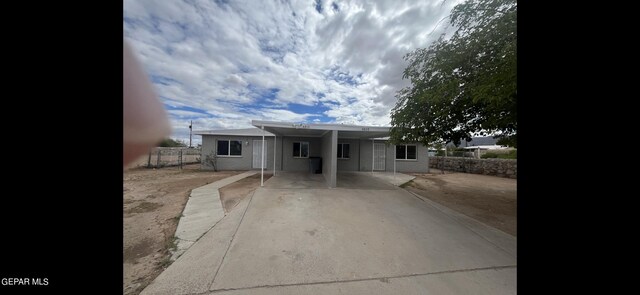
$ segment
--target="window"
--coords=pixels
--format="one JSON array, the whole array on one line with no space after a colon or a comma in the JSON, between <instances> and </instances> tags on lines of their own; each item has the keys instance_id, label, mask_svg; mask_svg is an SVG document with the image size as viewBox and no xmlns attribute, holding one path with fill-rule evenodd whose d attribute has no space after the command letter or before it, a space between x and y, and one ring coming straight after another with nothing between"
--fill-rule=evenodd
<instances>
[{"instance_id":1,"label":"window","mask_svg":"<svg viewBox=\"0 0 640 295\"><path fill-rule=\"evenodd\" d=\"M242 141L232 140L218 140L217 151L217 155L220 156L241 156L242 154Z\"/></svg>"},{"instance_id":2,"label":"window","mask_svg":"<svg viewBox=\"0 0 640 295\"><path fill-rule=\"evenodd\" d=\"M308 158L309 156L309 143L307 142L294 142L293 145L293 157L296 158Z\"/></svg>"},{"instance_id":3,"label":"window","mask_svg":"<svg viewBox=\"0 0 640 295\"><path fill-rule=\"evenodd\" d=\"M337 149L337 158L340 159L349 159L350 155L349 151L350 147L349 144L345 143L344 144L340 143L339 142Z\"/></svg>"},{"instance_id":4,"label":"window","mask_svg":"<svg viewBox=\"0 0 640 295\"><path fill-rule=\"evenodd\" d=\"M396 145L396 159L401 160L417 160L417 146L415 145Z\"/></svg>"}]
</instances>

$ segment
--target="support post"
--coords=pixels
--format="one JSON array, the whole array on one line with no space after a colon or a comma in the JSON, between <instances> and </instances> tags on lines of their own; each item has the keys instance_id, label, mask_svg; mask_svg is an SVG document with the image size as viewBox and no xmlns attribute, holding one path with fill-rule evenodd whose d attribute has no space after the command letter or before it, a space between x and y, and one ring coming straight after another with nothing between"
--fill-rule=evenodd
<instances>
[{"instance_id":1,"label":"support post","mask_svg":"<svg viewBox=\"0 0 640 295\"><path fill-rule=\"evenodd\" d=\"M261 162L261 187L263 186L264 170L264 133L264 126L262 126L262 145Z\"/></svg>"},{"instance_id":2,"label":"support post","mask_svg":"<svg viewBox=\"0 0 640 295\"><path fill-rule=\"evenodd\" d=\"M151 149L149 150L148 161L147 168L150 168L151 166L151 157L153 149Z\"/></svg>"},{"instance_id":3,"label":"support post","mask_svg":"<svg viewBox=\"0 0 640 295\"><path fill-rule=\"evenodd\" d=\"M159 168L161 159L161 151L163 150L159 149L158 148L157 161L155 166L158 168Z\"/></svg>"},{"instance_id":4,"label":"support post","mask_svg":"<svg viewBox=\"0 0 640 295\"><path fill-rule=\"evenodd\" d=\"M396 165L397 159L396 155L397 151L395 143L393 146L394 150L394 176L395 178L396 172Z\"/></svg>"},{"instance_id":5,"label":"support post","mask_svg":"<svg viewBox=\"0 0 640 295\"><path fill-rule=\"evenodd\" d=\"M375 139L372 139L372 167L371 171L372 173L374 172L375 158Z\"/></svg>"}]
</instances>

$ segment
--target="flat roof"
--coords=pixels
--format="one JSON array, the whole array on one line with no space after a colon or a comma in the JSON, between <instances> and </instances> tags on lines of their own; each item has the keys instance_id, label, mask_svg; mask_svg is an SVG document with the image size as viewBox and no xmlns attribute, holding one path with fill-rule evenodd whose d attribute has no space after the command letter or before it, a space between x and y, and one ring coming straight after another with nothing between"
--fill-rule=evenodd
<instances>
[{"instance_id":1,"label":"flat roof","mask_svg":"<svg viewBox=\"0 0 640 295\"><path fill-rule=\"evenodd\" d=\"M193 131L193 134L198 135L216 135L239 136L262 136L264 132L260 129L256 128L251 127L253 128L235 129L211 130L205 130ZM264 135L267 136L273 136L275 135L265 130Z\"/></svg>"},{"instance_id":2,"label":"flat roof","mask_svg":"<svg viewBox=\"0 0 640 295\"><path fill-rule=\"evenodd\" d=\"M303 123L283 122L256 120L252 120L251 123L254 127L260 128L264 127L264 130L269 132L278 136L320 137L332 130L337 130L339 138L367 139L388 137L389 135L390 127L357 125L337 124L325 124Z\"/></svg>"}]
</instances>

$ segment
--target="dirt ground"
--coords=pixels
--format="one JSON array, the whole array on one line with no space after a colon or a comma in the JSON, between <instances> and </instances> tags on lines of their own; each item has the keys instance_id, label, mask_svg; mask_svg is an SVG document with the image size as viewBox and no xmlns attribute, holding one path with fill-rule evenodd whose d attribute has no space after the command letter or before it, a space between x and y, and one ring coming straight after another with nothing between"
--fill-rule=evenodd
<instances>
[{"instance_id":1,"label":"dirt ground","mask_svg":"<svg viewBox=\"0 0 640 295\"><path fill-rule=\"evenodd\" d=\"M260 186L261 174L255 174L255 175L245 178L233 183L223 187L219 189L221 199L225 212L226 213L230 212L239 202L251 193ZM266 182L273 174L264 173L264 181Z\"/></svg>"},{"instance_id":2,"label":"dirt ground","mask_svg":"<svg viewBox=\"0 0 640 295\"><path fill-rule=\"evenodd\" d=\"M158 169L135 168L124 171L123 179L124 243L124 259L123 263L124 273L124 294L139 294L169 263L169 248L173 243L173 239L179 218L186 204L191 190L207 184L242 172L240 171L230 171L216 172L200 170L200 164L184 166L182 170L177 167L170 167Z\"/></svg>"},{"instance_id":3,"label":"dirt ground","mask_svg":"<svg viewBox=\"0 0 640 295\"><path fill-rule=\"evenodd\" d=\"M517 237L517 180L499 177L474 174L449 172L441 174L439 170L432 169L430 174L412 174L417 178L402 187L406 189L475 219Z\"/></svg>"}]
</instances>

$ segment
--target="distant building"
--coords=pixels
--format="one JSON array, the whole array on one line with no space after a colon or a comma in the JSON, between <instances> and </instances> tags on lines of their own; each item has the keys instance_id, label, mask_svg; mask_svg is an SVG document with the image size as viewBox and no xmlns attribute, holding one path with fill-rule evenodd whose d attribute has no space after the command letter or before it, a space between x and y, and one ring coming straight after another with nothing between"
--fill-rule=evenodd
<instances>
[{"instance_id":1,"label":"distant building","mask_svg":"<svg viewBox=\"0 0 640 295\"><path fill-rule=\"evenodd\" d=\"M498 139L496 139L491 136L487 136L483 137L473 137L468 143L465 139L461 140L460 145L457 146L460 147L465 148L467 147L484 146L488 147L491 146L500 147L497 144ZM447 143L447 147L455 147L455 145L451 142Z\"/></svg>"}]
</instances>

